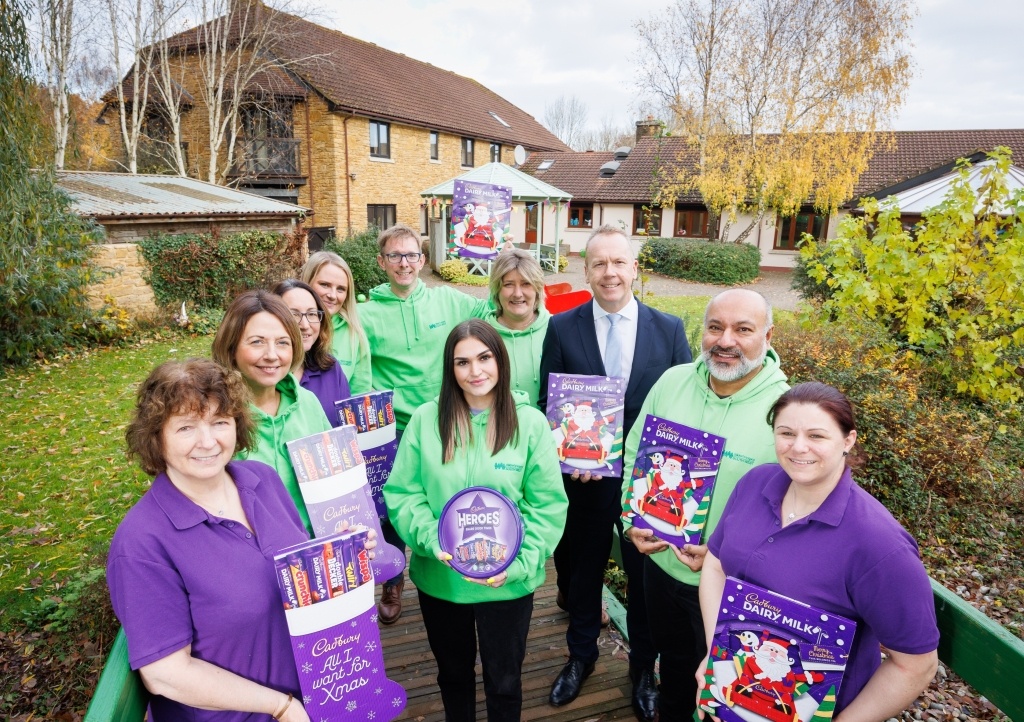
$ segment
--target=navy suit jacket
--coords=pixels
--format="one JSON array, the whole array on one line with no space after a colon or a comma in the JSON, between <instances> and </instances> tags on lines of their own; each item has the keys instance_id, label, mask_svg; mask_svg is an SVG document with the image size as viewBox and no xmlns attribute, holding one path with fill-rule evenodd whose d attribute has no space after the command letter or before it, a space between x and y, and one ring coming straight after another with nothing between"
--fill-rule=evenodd
<instances>
[{"instance_id":1,"label":"navy suit jacket","mask_svg":"<svg viewBox=\"0 0 1024 722\"><path fill-rule=\"evenodd\" d=\"M692 356L681 319L656 310L638 302L638 327L629 383L625 393L624 424L623 440L627 437L650 390L666 370L675 365L692 362ZM550 320L543 346L540 370L541 389L538 404L542 411L546 409L548 378L549 373L606 375L594 324L593 300L578 307L553 316Z\"/></svg>"}]
</instances>

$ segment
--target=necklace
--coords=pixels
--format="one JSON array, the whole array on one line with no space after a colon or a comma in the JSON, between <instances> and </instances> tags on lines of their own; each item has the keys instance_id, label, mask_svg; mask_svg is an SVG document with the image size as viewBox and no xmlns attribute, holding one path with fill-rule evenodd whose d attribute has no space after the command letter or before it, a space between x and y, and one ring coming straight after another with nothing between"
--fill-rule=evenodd
<instances>
[{"instance_id":1,"label":"necklace","mask_svg":"<svg viewBox=\"0 0 1024 722\"><path fill-rule=\"evenodd\" d=\"M806 516L807 512L803 514L797 515L797 501L796 496L791 487L787 494L788 497L792 491L792 497L793 501L792 510L786 517L787 522L790 522L799 517Z\"/></svg>"}]
</instances>

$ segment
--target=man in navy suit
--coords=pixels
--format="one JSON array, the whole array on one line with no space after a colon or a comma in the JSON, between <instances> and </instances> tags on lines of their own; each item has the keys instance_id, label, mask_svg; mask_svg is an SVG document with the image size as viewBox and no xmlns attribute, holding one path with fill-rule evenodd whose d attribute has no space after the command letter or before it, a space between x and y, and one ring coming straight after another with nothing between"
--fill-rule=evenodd
<instances>
[{"instance_id":1,"label":"man in navy suit","mask_svg":"<svg viewBox=\"0 0 1024 722\"><path fill-rule=\"evenodd\" d=\"M623 439L627 436L651 387L668 368L693 360L681 320L638 303L631 290L639 268L628 238L617 228L605 224L594 231L586 243L585 273L595 300L550 318L541 359L541 410L545 409L548 373L564 373L623 377L626 381ZM570 504L563 536L554 554L559 605L568 610L570 619L567 637L569 660L553 684L549 702L557 707L574 701L599 656L597 644L601 626L601 591L615 527L621 535L621 478L593 476L588 472L562 476ZM643 558L631 544L621 544L629 592L627 623L630 645L630 675L633 685L632 703L639 720L651 722L658 704L653 672L656 656L648 624L643 593Z\"/></svg>"}]
</instances>

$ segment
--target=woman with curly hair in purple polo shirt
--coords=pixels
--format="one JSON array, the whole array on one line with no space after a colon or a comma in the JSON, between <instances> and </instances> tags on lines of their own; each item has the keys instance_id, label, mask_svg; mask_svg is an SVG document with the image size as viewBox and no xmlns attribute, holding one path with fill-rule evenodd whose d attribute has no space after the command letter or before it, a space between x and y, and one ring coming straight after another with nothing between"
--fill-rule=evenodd
<instances>
[{"instance_id":1,"label":"woman with curly hair in purple polo shirt","mask_svg":"<svg viewBox=\"0 0 1024 722\"><path fill-rule=\"evenodd\" d=\"M854 482L851 467L858 466L854 412L849 400L835 388L821 383L805 383L792 387L775 402L766 419L773 428L778 462L754 468L739 481L710 540L702 572L699 592L709 650L726 576L731 576L856 621L858 625L835 708L836 722L879 721L896 716L927 687L937 667L938 634L932 590L914 540L876 499ZM707 659L695 672L701 685Z\"/></svg>"},{"instance_id":2,"label":"woman with curly hair in purple polo shirt","mask_svg":"<svg viewBox=\"0 0 1024 722\"><path fill-rule=\"evenodd\" d=\"M258 461L230 461L237 452L249 449L256 439L247 387L241 377L210 360L194 359L184 362L167 362L156 368L139 388L134 416L126 431L128 453L155 480L118 527L111 544L106 573L113 607L126 632L131 668L138 669L151 697L149 720L209 720L219 722L309 722L303 708L282 603L274 573L273 554L282 548L308 540L297 510L275 469Z\"/></svg>"}]
</instances>

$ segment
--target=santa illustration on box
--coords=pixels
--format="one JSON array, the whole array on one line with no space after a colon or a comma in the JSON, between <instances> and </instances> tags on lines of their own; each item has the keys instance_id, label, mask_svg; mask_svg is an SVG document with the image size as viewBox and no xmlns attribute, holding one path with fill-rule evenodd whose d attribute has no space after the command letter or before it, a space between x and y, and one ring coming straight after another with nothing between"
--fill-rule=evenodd
<instances>
[{"instance_id":1,"label":"santa illustration on box","mask_svg":"<svg viewBox=\"0 0 1024 722\"><path fill-rule=\"evenodd\" d=\"M643 495L638 504L638 510L643 514L647 514L673 525L677 531L682 529L689 521L691 514L687 514L686 503L692 499L695 490L703 486L703 481L698 479L687 480L683 469L687 459L677 454L671 454L660 463L654 459L649 474L650 484L648 490ZM691 512L697 509L693 503Z\"/></svg>"}]
</instances>

